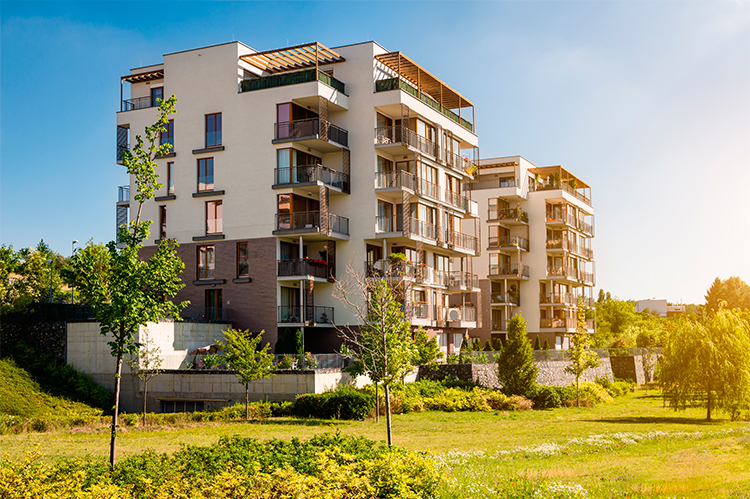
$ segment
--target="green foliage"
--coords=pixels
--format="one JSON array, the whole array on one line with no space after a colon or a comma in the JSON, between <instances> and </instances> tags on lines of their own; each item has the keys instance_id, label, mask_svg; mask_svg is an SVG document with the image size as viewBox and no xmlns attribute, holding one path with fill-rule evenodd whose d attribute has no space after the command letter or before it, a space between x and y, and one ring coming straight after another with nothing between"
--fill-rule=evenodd
<instances>
[{"instance_id":1,"label":"green foliage","mask_svg":"<svg viewBox=\"0 0 750 499\"><path fill-rule=\"evenodd\" d=\"M420 327L416 330L414 339L415 349L415 356L412 362L414 365L421 366L427 366L436 369L437 367L437 360L441 359L443 355L439 347L435 336L430 337L422 327Z\"/></svg>"},{"instance_id":2,"label":"green foliage","mask_svg":"<svg viewBox=\"0 0 750 499\"><path fill-rule=\"evenodd\" d=\"M533 349L534 350L540 350L542 349L539 335L537 335L534 342Z\"/></svg>"},{"instance_id":3,"label":"green foliage","mask_svg":"<svg viewBox=\"0 0 750 499\"><path fill-rule=\"evenodd\" d=\"M549 343L547 339L545 339L544 342L543 346L543 350L549 350L550 348L550 347Z\"/></svg>"},{"instance_id":4,"label":"green foliage","mask_svg":"<svg viewBox=\"0 0 750 499\"><path fill-rule=\"evenodd\" d=\"M62 271L68 264L65 258L51 250L42 239L36 248L25 248L15 251L12 246L0 245L0 314L15 312L27 309L33 302L48 302L51 288L53 301L60 299L63 295L62 286L64 282Z\"/></svg>"},{"instance_id":5,"label":"green foliage","mask_svg":"<svg viewBox=\"0 0 750 499\"><path fill-rule=\"evenodd\" d=\"M532 400L535 409L543 410L544 409L550 409L562 407L563 403L559 391L555 387L540 385L536 385L530 395L530 399Z\"/></svg>"},{"instance_id":6,"label":"green foliage","mask_svg":"<svg viewBox=\"0 0 750 499\"><path fill-rule=\"evenodd\" d=\"M79 416L85 419L100 416L103 412L99 409L93 408L83 403L52 395L42 388L32 377L29 373L20 367L11 359L0 359L0 413L21 418L22 419L6 419L2 426L10 426L21 423L23 418L34 418L30 424L30 429L37 431L46 431L49 418Z\"/></svg>"},{"instance_id":7,"label":"green foliage","mask_svg":"<svg viewBox=\"0 0 750 499\"><path fill-rule=\"evenodd\" d=\"M295 416L302 417L330 419L328 418L362 420L371 413L375 404L374 395L347 385L343 385L336 390L317 394L310 393L299 395L296 400L292 411Z\"/></svg>"},{"instance_id":8,"label":"green foliage","mask_svg":"<svg viewBox=\"0 0 750 499\"><path fill-rule=\"evenodd\" d=\"M711 420L712 409L723 409L735 420L742 410L750 404L750 324L738 311L720 309L696 322L684 318L670 335L662 351L662 357L658 367L658 376L663 388L665 401L676 409L693 404L704 405L707 409L707 419Z\"/></svg>"},{"instance_id":9,"label":"green foliage","mask_svg":"<svg viewBox=\"0 0 750 499\"><path fill-rule=\"evenodd\" d=\"M576 334L573 335L571 348L567 352L567 356L570 360L570 364L565 368L565 372L572 374L575 378L575 384L577 391L579 388L580 378L587 370L601 365L601 361L596 353L589 350L590 344L590 337L586 327L585 316L580 308L578 311L578 325Z\"/></svg>"},{"instance_id":10,"label":"green foliage","mask_svg":"<svg viewBox=\"0 0 750 499\"><path fill-rule=\"evenodd\" d=\"M301 330L297 329L293 332L289 328L285 328L278 338L274 348L274 353L278 355L285 354L300 355L304 353L303 350L302 335Z\"/></svg>"},{"instance_id":11,"label":"green foliage","mask_svg":"<svg viewBox=\"0 0 750 499\"><path fill-rule=\"evenodd\" d=\"M203 357L201 361L204 369L216 369L221 367L223 360L221 356L217 354L208 354Z\"/></svg>"},{"instance_id":12,"label":"green foliage","mask_svg":"<svg viewBox=\"0 0 750 499\"><path fill-rule=\"evenodd\" d=\"M497 357L498 365L498 379L503 387L502 391L508 395L525 395L531 392L535 384L538 368L534 362L532 346L527 334L526 322L520 314L507 321L508 337L505 347Z\"/></svg>"},{"instance_id":13,"label":"green foliage","mask_svg":"<svg viewBox=\"0 0 750 499\"><path fill-rule=\"evenodd\" d=\"M613 397L618 397L634 391L635 383L629 380L618 380L612 381L605 377L596 377L595 382L602 387Z\"/></svg>"},{"instance_id":14,"label":"green foliage","mask_svg":"<svg viewBox=\"0 0 750 499\"><path fill-rule=\"evenodd\" d=\"M722 280L717 277L714 281L705 296L706 302L706 308L708 312L715 312L722 308L731 309L739 308L742 309L750 309L750 286L737 276Z\"/></svg>"}]
</instances>

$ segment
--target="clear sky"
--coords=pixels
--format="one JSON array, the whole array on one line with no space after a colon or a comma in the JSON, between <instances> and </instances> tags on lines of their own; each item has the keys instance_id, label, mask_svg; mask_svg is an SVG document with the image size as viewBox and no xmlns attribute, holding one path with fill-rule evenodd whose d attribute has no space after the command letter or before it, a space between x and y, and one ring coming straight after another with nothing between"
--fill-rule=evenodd
<instances>
[{"instance_id":1,"label":"clear sky","mask_svg":"<svg viewBox=\"0 0 750 499\"><path fill-rule=\"evenodd\" d=\"M107 241L114 239L116 186L128 183L124 168L115 164L116 112L119 108L119 78L134 67L162 62L162 54L236 40L262 51L316 40L330 47L370 40L409 56L474 102L482 158L520 154L538 166L560 164L591 185L596 217L595 251L597 286L623 299L664 298L674 302L700 303L713 278L737 275L750 282L750 2L742 1L373 2L9 2L0 2L0 242L18 247L35 245L42 237L58 252L69 255L73 239Z\"/></svg>"}]
</instances>

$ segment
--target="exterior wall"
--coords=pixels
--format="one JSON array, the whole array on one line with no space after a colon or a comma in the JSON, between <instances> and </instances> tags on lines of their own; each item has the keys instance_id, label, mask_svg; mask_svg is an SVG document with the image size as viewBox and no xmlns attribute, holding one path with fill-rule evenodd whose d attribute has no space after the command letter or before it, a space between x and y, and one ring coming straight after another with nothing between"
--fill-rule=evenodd
<instances>
[{"instance_id":1,"label":"exterior wall","mask_svg":"<svg viewBox=\"0 0 750 499\"><path fill-rule=\"evenodd\" d=\"M614 377L622 379L629 379L640 385L647 382L643 364L642 355L633 355L631 356L616 356L610 357L613 375Z\"/></svg>"},{"instance_id":2,"label":"exterior wall","mask_svg":"<svg viewBox=\"0 0 750 499\"><path fill-rule=\"evenodd\" d=\"M636 303L635 310L638 312L644 312L647 308L653 313L658 313L662 317L667 317L668 308L667 304L667 300L660 300L654 299L652 300L641 300Z\"/></svg>"}]
</instances>

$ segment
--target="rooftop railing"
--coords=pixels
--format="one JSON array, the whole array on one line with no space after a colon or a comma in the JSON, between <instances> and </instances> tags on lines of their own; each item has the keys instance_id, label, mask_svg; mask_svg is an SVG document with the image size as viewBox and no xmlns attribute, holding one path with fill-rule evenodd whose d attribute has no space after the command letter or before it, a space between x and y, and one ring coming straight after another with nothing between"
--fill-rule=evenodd
<instances>
[{"instance_id":1,"label":"rooftop railing","mask_svg":"<svg viewBox=\"0 0 750 499\"><path fill-rule=\"evenodd\" d=\"M317 79L316 76L316 69L301 70L303 71L288 72L267 76L244 80L240 81L240 93L245 92L298 84L305 83L317 80L322 82L345 94L345 84L339 80L321 71L317 71Z\"/></svg>"}]
</instances>

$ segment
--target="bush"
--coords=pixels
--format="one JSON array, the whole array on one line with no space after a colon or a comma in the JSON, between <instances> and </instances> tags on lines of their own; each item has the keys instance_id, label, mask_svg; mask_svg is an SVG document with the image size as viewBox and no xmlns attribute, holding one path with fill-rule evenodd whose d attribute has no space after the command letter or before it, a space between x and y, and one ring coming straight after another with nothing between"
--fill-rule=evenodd
<instances>
[{"instance_id":1,"label":"bush","mask_svg":"<svg viewBox=\"0 0 750 499\"><path fill-rule=\"evenodd\" d=\"M350 386L345 385L335 391L331 391L320 394L302 394L297 397L292 411L295 416L301 417L351 419L363 419L369 415L375 404L374 396Z\"/></svg>"},{"instance_id":2,"label":"bush","mask_svg":"<svg viewBox=\"0 0 750 499\"><path fill-rule=\"evenodd\" d=\"M529 395L534 405L534 408L542 410L562 407L563 403L561 399L559 391L553 387L541 385L537 385Z\"/></svg>"},{"instance_id":3,"label":"bush","mask_svg":"<svg viewBox=\"0 0 750 499\"><path fill-rule=\"evenodd\" d=\"M608 392L610 396L615 397L624 395L634 390L635 383L629 380L616 379L614 382L605 377L596 377L596 383L602 387Z\"/></svg>"}]
</instances>

